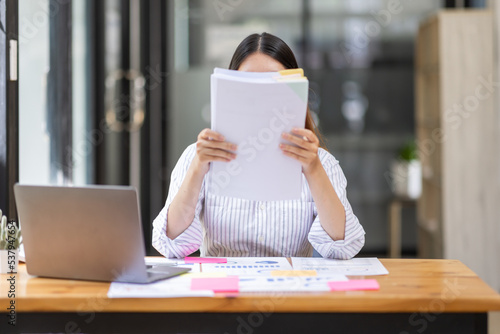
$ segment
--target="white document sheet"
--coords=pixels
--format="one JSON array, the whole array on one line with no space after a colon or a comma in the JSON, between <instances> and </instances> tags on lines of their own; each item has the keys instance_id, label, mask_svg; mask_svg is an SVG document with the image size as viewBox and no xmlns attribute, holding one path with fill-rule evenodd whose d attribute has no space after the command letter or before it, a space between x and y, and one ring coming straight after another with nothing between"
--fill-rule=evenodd
<instances>
[{"instance_id":1,"label":"white document sheet","mask_svg":"<svg viewBox=\"0 0 500 334\"><path fill-rule=\"evenodd\" d=\"M290 132L293 127L304 128L307 104L308 84L307 78L299 77L294 80L278 81L272 78L272 75L260 75L256 78L243 72L225 70L227 71L215 71L211 78L211 117L212 129L224 135L227 141L238 145L237 158L230 162L212 162L209 174L210 191L216 195L263 201L299 199L301 192L302 173L300 163L294 159L284 155L279 147L280 143L285 142L281 137L282 132Z\"/></svg>"},{"instance_id":2,"label":"white document sheet","mask_svg":"<svg viewBox=\"0 0 500 334\"><path fill-rule=\"evenodd\" d=\"M295 270L316 270L319 275L327 275L338 274L350 276L360 276L381 275L385 275L389 273L387 270L377 258L356 258L348 260L342 260L318 258L292 257L292 265Z\"/></svg>"},{"instance_id":3,"label":"white document sheet","mask_svg":"<svg viewBox=\"0 0 500 334\"><path fill-rule=\"evenodd\" d=\"M239 288L240 292L294 292L317 291L331 291L326 282L335 281L348 281L347 277L343 275L329 275L331 276L301 277L270 277L248 276L241 276L239 282Z\"/></svg>"},{"instance_id":4,"label":"white document sheet","mask_svg":"<svg viewBox=\"0 0 500 334\"><path fill-rule=\"evenodd\" d=\"M181 275L149 284L134 284L128 283L112 282L108 291L108 298L165 298L188 297L211 297L215 294L211 291L202 290L194 291L191 290L191 277Z\"/></svg>"},{"instance_id":5,"label":"white document sheet","mask_svg":"<svg viewBox=\"0 0 500 334\"><path fill-rule=\"evenodd\" d=\"M286 258L282 257L227 257L227 263L202 263L202 272L223 272L229 275L263 276L270 276L270 271L281 270L292 270L292 267Z\"/></svg>"}]
</instances>

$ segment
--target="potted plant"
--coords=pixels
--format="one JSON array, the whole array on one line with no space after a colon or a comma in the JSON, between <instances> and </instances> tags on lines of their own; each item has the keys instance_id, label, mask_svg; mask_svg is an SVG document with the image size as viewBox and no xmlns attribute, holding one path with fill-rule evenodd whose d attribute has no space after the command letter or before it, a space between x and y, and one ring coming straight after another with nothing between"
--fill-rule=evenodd
<instances>
[{"instance_id":1,"label":"potted plant","mask_svg":"<svg viewBox=\"0 0 500 334\"><path fill-rule=\"evenodd\" d=\"M21 232L16 223L13 221L8 222L7 217L2 215L2 211L0 209L0 215L1 219L0 224L0 273L17 273L18 257L18 252L19 246L21 242Z\"/></svg>"},{"instance_id":2,"label":"potted plant","mask_svg":"<svg viewBox=\"0 0 500 334\"><path fill-rule=\"evenodd\" d=\"M421 177L422 179L422 169L421 164L418 158L418 152L416 143L414 141L410 141L403 146L400 150L397 159L393 162L391 167L392 181L392 189L396 196L404 198L416 199L420 196L422 188Z\"/></svg>"}]
</instances>

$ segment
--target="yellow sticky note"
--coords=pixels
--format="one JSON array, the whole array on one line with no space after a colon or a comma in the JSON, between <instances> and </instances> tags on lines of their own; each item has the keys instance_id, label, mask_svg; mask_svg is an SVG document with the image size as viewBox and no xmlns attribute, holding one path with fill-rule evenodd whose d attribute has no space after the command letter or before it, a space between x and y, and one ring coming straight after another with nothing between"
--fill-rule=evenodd
<instances>
[{"instance_id":1,"label":"yellow sticky note","mask_svg":"<svg viewBox=\"0 0 500 334\"><path fill-rule=\"evenodd\" d=\"M300 74L300 76L304 76L304 72L302 68L298 68L296 69L288 69L279 71L280 75L285 76L285 75Z\"/></svg>"},{"instance_id":2,"label":"yellow sticky note","mask_svg":"<svg viewBox=\"0 0 500 334\"><path fill-rule=\"evenodd\" d=\"M274 270L276 271L271 271L271 276L289 277L306 276L317 276L317 274L316 270Z\"/></svg>"},{"instance_id":3,"label":"yellow sticky note","mask_svg":"<svg viewBox=\"0 0 500 334\"><path fill-rule=\"evenodd\" d=\"M218 278L227 277L227 274L224 272L198 272L194 273L188 273L181 275L185 277L196 278Z\"/></svg>"}]
</instances>

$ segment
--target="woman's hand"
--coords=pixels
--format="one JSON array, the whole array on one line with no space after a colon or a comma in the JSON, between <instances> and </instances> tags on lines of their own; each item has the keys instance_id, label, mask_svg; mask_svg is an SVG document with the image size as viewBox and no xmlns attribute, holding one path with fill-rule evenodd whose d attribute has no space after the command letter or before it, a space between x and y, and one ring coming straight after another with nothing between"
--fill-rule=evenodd
<instances>
[{"instance_id":1,"label":"woman's hand","mask_svg":"<svg viewBox=\"0 0 500 334\"><path fill-rule=\"evenodd\" d=\"M303 171L306 176L316 168L321 165L318 154L319 140L313 131L301 128L292 128L292 134L288 133L282 133L282 138L298 146L294 146L289 144L279 144L284 154L297 160L301 163Z\"/></svg>"},{"instance_id":2,"label":"woman's hand","mask_svg":"<svg viewBox=\"0 0 500 334\"><path fill-rule=\"evenodd\" d=\"M224 136L210 129L206 128L200 132L197 138L196 149L197 154L196 154L195 158L200 165L200 169L205 173L208 172L209 163L213 161L219 161L228 162L236 158L236 154L230 151L236 151L237 147L236 145L225 141Z\"/></svg>"}]
</instances>

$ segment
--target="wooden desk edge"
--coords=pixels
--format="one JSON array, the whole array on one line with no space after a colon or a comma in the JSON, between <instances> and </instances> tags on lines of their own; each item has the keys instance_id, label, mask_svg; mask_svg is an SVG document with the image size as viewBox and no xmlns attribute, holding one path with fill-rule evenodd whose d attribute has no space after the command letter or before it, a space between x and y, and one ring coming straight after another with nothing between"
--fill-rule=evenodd
<instances>
[{"instance_id":1,"label":"wooden desk edge","mask_svg":"<svg viewBox=\"0 0 500 334\"><path fill-rule=\"evenodd\" d=\"M71 298L65 299L63 303L46 299L42 300L28 298L18 302L17 312L68 312L75 311L87 313L102 312L123 312L156 313L167 312L180 313L184 312L195 313L227 313L250 312L273 313L324 313L328 312L349 313L443 313L482 313L494 311L500 311L500 298L493 298L483 300L479 306L475 300L470 301L469 306L464 308L463 300L459 303L453 302L447 303L439 299L435 299L430 301L426 298L416 299L386 300L382 302L374 296L372 298L354 299L347 295L337 295L332 303L319 296L314 297L305 295L284 297L282 302L275 302L267 296L242 295L237 297L228 297L218 296L210 298L204 297L174 298L119 298L107 299ZM23 307L26 303L29 307Z\"/></svg>"},{"instance_id":2,"label":"wooden desk edge","mask_svg":"<svg viewBox=\"0 0 500 334\"><path fill-rule=\"evenodd\" d=\"M339 312L344 313L351 312L372 313L431 312L435 313L446 312L479 312L500 311L500 296L468 268L456 260L414 260L380 259L389 271L397 264L403 266L403 270L395 271L393 276L371 276L380 282L382 292L386 287L390 289L389 293L383 294L377 291L333 292L327 293L274 293L270 294L256 293L242 293L235 297L216 296L212 298L201 297L179 298L107 298L109 283L89 282L83 283L78 294L66 297L64 289L60 291L51 290L49 294L36 297L23 296L16 299L17 312L123 312L214 312L254 312L268 309L278 313L289 312L293 313L306 312ZM447 297L437 293L428 296L420 294L398 294L398 291L407 289L413 285L406 282L406 278L411 279L411 273L407 273L406 267L410 268L418 263L423 266L453 267L459 274L449 273L453 277L457 277L464 282L478 285L481 293L477 295L469 292L467 296L456 295L460 298ZM424 279L443 283L430 272L426 277L418 277L413 286L417 286ZM9 302L6 294L0 297L1 312L5 313L3 305ZM394 287L394 283L389 278L400 277L403 282L400 287ZM30 279L21 265L20 271L22 285L24 279ZM40 285L53 283L50 278ZM447 287L442 285L436 286L442 290Z\"/></svg>"}]
</instances>

